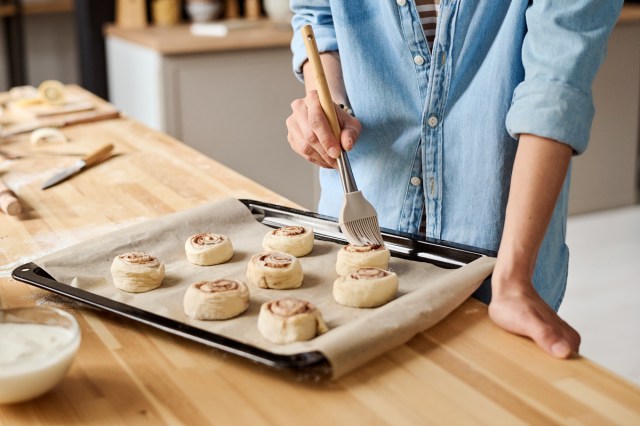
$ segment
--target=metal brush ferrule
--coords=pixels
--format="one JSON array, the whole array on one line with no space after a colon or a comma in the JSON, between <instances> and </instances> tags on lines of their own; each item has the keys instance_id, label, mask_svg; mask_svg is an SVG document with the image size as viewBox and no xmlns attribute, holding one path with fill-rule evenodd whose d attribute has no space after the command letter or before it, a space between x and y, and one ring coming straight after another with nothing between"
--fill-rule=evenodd
<instances>
[{"instance_id":1,"label":"metal brush ferrule","mask_svg":"<svg viewBox=\"0 0 640 426\"><path fill-rule=\"evenodd\" d=\"M342 150L340 157L336 160L344 192L347 193L358 191L346 151Z\"/></svg>"}]
</instances>

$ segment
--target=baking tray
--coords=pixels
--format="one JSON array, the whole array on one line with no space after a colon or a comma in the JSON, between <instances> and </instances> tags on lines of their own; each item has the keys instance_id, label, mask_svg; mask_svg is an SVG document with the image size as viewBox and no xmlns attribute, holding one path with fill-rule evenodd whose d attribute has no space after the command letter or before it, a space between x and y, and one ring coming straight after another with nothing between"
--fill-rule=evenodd
<instances>
[{"instance_id":1,"label":"baking tray","mask_svg":"<svg viewBox=\"0 0 640 426\"><path fill-rule=\"evenodd\" d=\"M35 263L26 263L13 270L12 277L16 280L137 321L165 331L250 360L277 370L290 373L303 380L321 380L331 376L331 366L325 355L318 351L307 352L289 355L280 355L159 315L56 281L44 270ZM386 245L393 256L421 262L427 262L443 268L452 269L458 268L475 260L483 255L495 256L495 252L438 240L421 238L415 235L397 232L382 228L382 235ZM245 199L240 201L250 210L257 221L274 228L290 225L300 225L312 227L316 238L341 244L347 244L340 230L336 218L258 201Z\"/></svg>"}]
</instances>

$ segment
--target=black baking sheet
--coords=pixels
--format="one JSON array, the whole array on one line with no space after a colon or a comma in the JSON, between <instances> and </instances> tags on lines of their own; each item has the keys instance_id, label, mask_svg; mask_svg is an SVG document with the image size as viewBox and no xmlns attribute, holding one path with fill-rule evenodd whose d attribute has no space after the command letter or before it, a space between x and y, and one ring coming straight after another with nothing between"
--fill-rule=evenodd
<instances>
[{"instance_id":1,"label":"black baking sheet","mask_svg":"<svg viewBox=\"0 0 640 426\"><path fill-rule=\"evenodd\" d=\"M27 263L15 269L11 274L14 279L125 317L147 324L160 329L279 370L290 372L302 379L320 380L331 376L331 367L327 359L322 353L317 351L286 355L277 354L159 315L56 281L35 263ZM437 240L421 239L413 235L382 229L383 239L393 256L421 262L427 262L443 268L454 269L469 263L484 255L495 256L493 252L471 247L459 245ZM275 228L288 225L302 225L312 227L317 239L346 244L335 218L252 200L240 200L252 213L258 222Z\"/></svg>"}]
</instances>

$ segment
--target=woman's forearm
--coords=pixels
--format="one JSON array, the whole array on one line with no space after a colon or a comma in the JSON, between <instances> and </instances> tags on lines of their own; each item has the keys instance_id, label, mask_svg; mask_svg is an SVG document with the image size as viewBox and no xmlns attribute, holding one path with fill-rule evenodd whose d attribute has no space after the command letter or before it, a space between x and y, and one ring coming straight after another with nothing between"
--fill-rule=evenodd
<instances>
[{"instance_id":1,"label":"woman's forearm","mask_svg":"<svg viewBox=\"0 0 640 426\"><path fill-rule=\"evenodd\" d=\"M333 101L338 104L350 105L349 104L343 79L340 59L338 52L322 52L320 56ZM308 61L303 64L303 71L306 91L316 90L316 84L310 62Z\"/></svg>"},{"instance_id":2,"label":"woman's forearm","mask_svg":"<svg viewBox=\"0 0 640 426\"><path fill-rule=\"evenodd\" d=\"M559 317L555 311L542 299L535 289L532 282L537 256L565 179L572 153L570 146L551 139L521 133L512 174L504 228L497 261L492 278L492 298L489 307L489 315L493 322L507 331L530 338L547 353L559 358L568 358L580 348L580 334Z\"/></svg>"},{"instance_id":3,"label":"woman's forearm","mask_svg":"<svg viewBox=\"0 0 640 426\"><path fill-rule=\"evenodd\" d=\"M529 134L521 134L513 169L504 229L498 255L500 267L494 276L494 292L518 290L518 283L529 282L532 278L537 256L558 197L565 179L572 153L570 146L550 139Z\"/></svg>"}]
</instances>

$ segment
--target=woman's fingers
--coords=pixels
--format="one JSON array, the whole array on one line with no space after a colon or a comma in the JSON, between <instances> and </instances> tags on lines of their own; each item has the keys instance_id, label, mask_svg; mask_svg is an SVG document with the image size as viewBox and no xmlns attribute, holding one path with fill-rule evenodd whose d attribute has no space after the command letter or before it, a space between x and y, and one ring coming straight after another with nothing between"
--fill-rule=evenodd
<instances>
[{"instance_id":1,"label":"woman's fingers","mask_svg":"<svg viewBox=\"0 0 640 426\"><path fill-rule=\"evenodd\" d=\"M295 100L291 103L292 113L286 120L288 132L288 141L292 149L308 161L325 168L336 168L336 159L340 156L341 148L348 150L352 149L360 134L361 126L358 120L336 106L336 111L341 129L340 144L333 133L330 125L323 111L316 91L310 91L305 98Z\"/></svg>"},{"instance_id":2,"label":"woman's fingers","mask_svg":"<svg viewBox=\"0 0 640 426\"><path fill-rule=\"evenodd\" d=\"M325 161L316 151L312 146L307 143L295 120L291 116L287 120L288 135L287 139L293 151L310 162L324 168L332 168L332 166Z\"/></svg>"},{"instance_id":3,"label":"woman's fingers","mask_svg":"<svg viewBox=\"0 0 640 426\"><path fill-rule=\"evenodd\" d=\"M297 128L297 130L294 135L297 145L300 148L296 151L306 159L313 158L316 165L320 161L326 165L321 167L330 167L334 162L324 149L312 127L309 122L309 113L305 99L298 99L292 103L292 107L293 113L291 117Z\"/></svg>"},{"instance_id":4,"label":"woman's fingers","mask_svg":"<svg viewBox=\"0 0 640 426\"><path fill-rule=\"evenodd\" d=\"M312 143L318 141L322 147L313 146L317 151L328 163L340 156L340 145L334 134L322 108L318 95L316 91L310 91L305 98L305 103L308 112L307 117L308 129L302 129L307 137L307 131L314 136L309 138L308 142Z\"/></svg>"},{"instance_id":5,"label":"woman's fingers","mask_svg":"<svg viewBox=\"0 0 640 426\"><path fill-rule=\"evenodd\" d=\"M336 108L341 130L340 140L342 147L345 151L350 151L359 137L361 130L361 125L359 120L340 108Z\"/></svg>"},{"instance_id":6,"label":"woman's fingers","mask_svg":"<svg viewBox=\"0 0 640 426\"><path fill-rule=\"evenodd\" d=\"M528 337L534 341L538 346L551 355L558 358L567 358L578 352L580 344L580 334L563 320L536 294L524 294L516 293L504 296L494 295L489 306L489 315L493 322L509 332Z\"/></svg>"}]
</instances>

